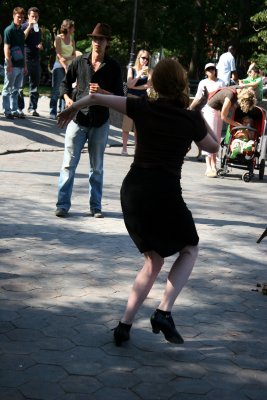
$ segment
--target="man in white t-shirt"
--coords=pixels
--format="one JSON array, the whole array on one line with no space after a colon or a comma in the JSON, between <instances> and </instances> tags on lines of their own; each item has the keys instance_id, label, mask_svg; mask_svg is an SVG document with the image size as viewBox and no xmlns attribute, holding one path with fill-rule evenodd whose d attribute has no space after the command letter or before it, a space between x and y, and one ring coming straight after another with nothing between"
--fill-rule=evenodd
<instances>
[{"instance_id":1,"label":"man in white t-shirt","mask_svg":"<svg viewBox=\"0 0 267 400\"><path fill-rule=\"evenodd\" d=\"M216 68L217 68L217 74L218 78L224 81L226 86L230 85L231 78L233 81L237 81L237 75L235 62L234 55L236 50L233 46L229 46L227 52L222 54L219 59L219 61Z\"/></svg>"}]
</instances>

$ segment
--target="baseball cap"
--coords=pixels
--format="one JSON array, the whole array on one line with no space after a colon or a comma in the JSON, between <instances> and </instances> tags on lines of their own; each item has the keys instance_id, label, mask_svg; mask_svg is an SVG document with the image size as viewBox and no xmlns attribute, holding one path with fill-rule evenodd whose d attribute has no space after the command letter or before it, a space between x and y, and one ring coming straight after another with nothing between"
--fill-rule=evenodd
<instances>
[{"instance_id":1,"label":"baseball cap","mask_svg":"<svg viewBox=\"0 0 267 400\"><path fill-rule=\"evenodd\" d=\"M215 65L216 64L211 63L207 63L205 66L204 70L206 71L208 68L216 68Z\"/></svg>"}]
</instances>

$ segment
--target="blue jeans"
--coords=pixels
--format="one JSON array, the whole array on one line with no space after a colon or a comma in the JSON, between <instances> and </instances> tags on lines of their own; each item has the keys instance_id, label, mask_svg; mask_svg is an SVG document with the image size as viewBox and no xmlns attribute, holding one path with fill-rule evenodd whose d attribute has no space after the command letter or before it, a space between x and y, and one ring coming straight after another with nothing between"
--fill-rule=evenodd
<instances>
[{"instance_id":1,"label":"blue jeans","mask_svg":"<svg viewBox=\"0 0 267 400\"><path fill-rule=\"evenodd\" d=\"M64 158L59 180L59 185L58 200L56 206L67 211L71 208L71 197L73 188L75 173L77 167L80 159L81 152L87 140L88 142L88 150L90 163L89 180L89 206L92 211L96 210L101 210L101 206L103 185L103 167L104 153L108 139L109 127L109 121L105 122L101 127L83 127L72 121L71 121L67 127L65 138L65 145Z\"/></svg>"},{"instance_id":2,"label":"blue jeans","mask_svg":"<svg viewBox=\"0 0 267 400\"><path fill-rule=\"evenodd\" d=\"M18 96L19 90L22 85L24 73L24 68L13 67L12 73L8 74L7 72L7 68L5 65L4 86L3 84L2 97L4 114L7 115L18 111Z\"/></svg>"},{"instance_id":3,"label":"blue jeans","mask_svg":"<svg viewBox=\"0 0 267 400\"><path fill-rule=\"evenodd\" d=\"M37 105L39 97L38 89L40 81L41 72L40 61L39 59L28 59L27 62L28 74L24 77L23 86L25 86L29 83L29 102L28 111L32 111L37 109ZM21 111L24 109L25 105L24 100L23 87L19 89L18 106L18 107Z\"/></svg>"},{"instance_id":4,"label":"blue jeans","mask_svg":"<svg viewBox=\"0 0 267 400\"><path fill-rule=\"evenodd\" d=\"M53 70L52 77L52 90L50 104L50 115L57 115L57 104L59 96L59 88L62 81L65 76L65 72L64 68L57 68ZM65 103L64 101L61 106L61 111L64 109Z\"/></svg>"}]
</instances>

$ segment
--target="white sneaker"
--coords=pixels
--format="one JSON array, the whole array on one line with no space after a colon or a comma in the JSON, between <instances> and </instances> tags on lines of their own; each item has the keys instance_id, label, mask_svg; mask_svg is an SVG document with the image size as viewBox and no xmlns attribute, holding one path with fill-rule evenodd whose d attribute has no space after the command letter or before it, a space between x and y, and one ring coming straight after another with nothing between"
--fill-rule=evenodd
<instances>
[{"instance_id":1,"label":"white sneaker","mask_svg":"<svg viewBox=\"0 0 267 400\"><path fill-rule=\"evenodd\" d=\"M217 177L217 173L216 170L210 170L206 172L206 176L210 178L216 178Z\"/></svg>"}]
</instances>

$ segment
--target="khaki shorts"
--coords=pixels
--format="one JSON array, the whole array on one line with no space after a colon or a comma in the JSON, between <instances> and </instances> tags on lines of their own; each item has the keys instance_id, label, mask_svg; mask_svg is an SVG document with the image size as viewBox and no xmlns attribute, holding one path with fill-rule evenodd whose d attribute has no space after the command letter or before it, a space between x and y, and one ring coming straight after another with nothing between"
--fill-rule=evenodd
<instances>
[{"instance_id":1,"label":"khaki shorts","mask_svg":"<svg viewBox=\"0 0 267 400\"><path fill-rule=\"evenodd\" d=\"M122 131L127 132L134 131L134 124L133 120L126 115L124 115L122 125ZM138 96L133 95L129 93L127 96L127 97L138 98Z\"/></svg>"}]
</instances>

